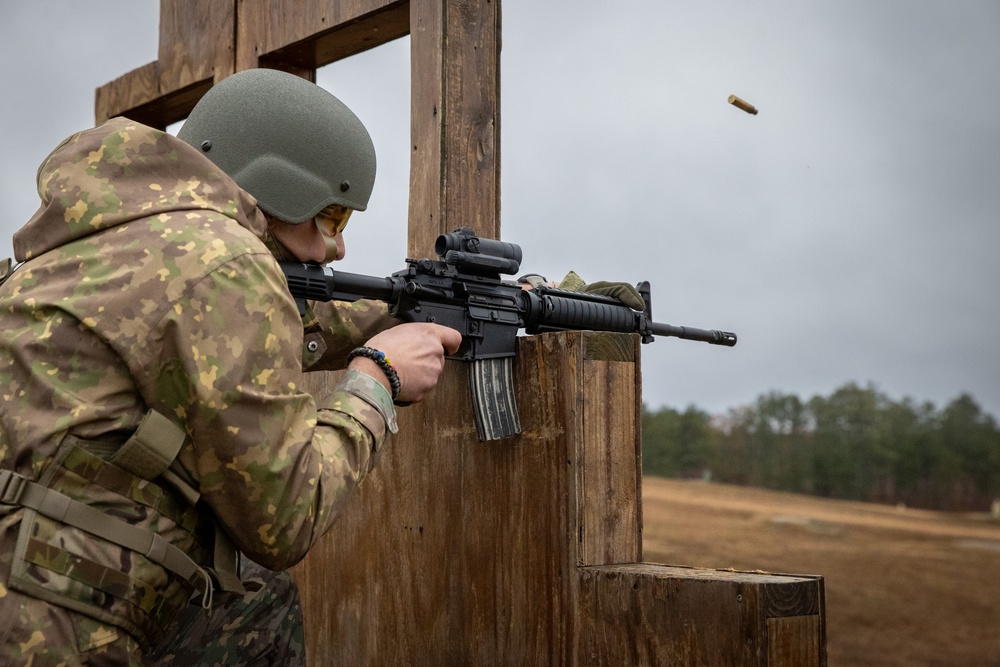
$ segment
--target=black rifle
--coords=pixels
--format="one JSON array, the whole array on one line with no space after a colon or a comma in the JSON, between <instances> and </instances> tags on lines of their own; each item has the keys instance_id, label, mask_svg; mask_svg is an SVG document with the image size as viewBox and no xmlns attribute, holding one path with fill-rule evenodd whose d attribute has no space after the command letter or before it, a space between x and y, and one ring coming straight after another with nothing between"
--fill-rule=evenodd
<instances>
[{"instance_id":1,"label":"black rifle","mask_svg":"<svg viewBox=\"0 0 1000 667\"><path fill-rule=\"evenodd\" d=\"M641 334L643 344L651 342L657 334L733 347L738 339L733 333L652 322L649 282L641 282L636 287L646 303L643 312L635 311L614 298L546 287L525 290L517 283L501 280L501 274L512 275L518 272L522 255L519 245L479 237L467 227L439 236L434 247L441 260L406 259L407 268L384 278L355 274L307 263L281 263L288 286L303 314L308 299L317 301L373 299L388 303L391 316L406 322L432 322L448 326L462 333L462 345L452 358L470 362L470 382L479 439L483 442L519 434L521 430L512 384L512 365L519 328L530 334L549 331L587 330Z\"/></svg>"}]
</instances>

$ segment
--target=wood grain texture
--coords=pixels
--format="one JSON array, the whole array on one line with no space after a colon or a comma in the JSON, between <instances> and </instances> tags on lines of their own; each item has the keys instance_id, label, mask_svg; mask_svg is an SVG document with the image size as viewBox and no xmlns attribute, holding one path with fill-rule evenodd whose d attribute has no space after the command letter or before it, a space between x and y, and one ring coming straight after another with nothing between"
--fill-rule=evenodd
<instances>
[{"instance_id":1,"label":"wood grain texture","mask_svg":"<svg viewBox=\"0 0 1000 667\"><path fill-rule=\"evenodd\" d=\"M441 0L412 2L411 6L410 35L411 90L410 129L411 156L410 160L407 255L411 257L434 257L434 243L438 235L452 230L446 227L444 193L445 163L443 115L444 97L443 59L444 53L444 14Z\"/></svg>"},{"instance_id":2,"label":"wood grain texture","mask_svg":"<svg viewBox=\"0 0 1000 667\"><path fill-rule=\"evenodd\" d=\"M160 9L158 58L161 94L167 95L205 81L216 83L235 71L235 42L236 33L234 0L206 2L199 0L160 0Z\"/></svg>"},{"instance_id":3,"label":"wood grain texture","mask_svg":"<svg viewBox=\"0 0 1000 667\"><path fill-rule=\"evenodd\" d=\"M155 61L131 71L98 88L95 94L95 124L100 124L113 117L126 114L132 119L159 128L161 121L159 110L160 106L159 75L158 63ZM148 106L155 106L156 113L147 112L137 116L128 112Z\"/></svg>"},{"instance_id":4,"label":"wood grain texture","mask_svg":"<svg viewBox=\"0 0 1000 667\"><path fill-rule=\"evenodd\" d=\"M411 156L408 255L415 257L433 256L434 243L438 235L463 226L471 227L485 238L499 238L500 174L499 74L500 60L500 2L491 0L425 0L411 3Z\"/></svg>"},{"instance_id":5,"label":"wood grain texture","mask_svg":"<svg viewBox=\"0 0 1000 667\"><path fill-rule=\"evenodd\" d=\"M262 66L291 71L303 75L320 67L378 46L409 34L409 0L282 0L239 0L238 5L236 66L240 70Z\"/></svg>"},{"instance_id":6,"label":"wood grain texture","mask_svg":"<svg viewBox=\"0 0 1000 667\"><path fill-rule=\"evenodd\" d=\"M822 639L822 617L818 614L799 616L789 616L767 619L768 667L819 667L826 663L825 652L821 648L826 646ZM820 651L815 650L819 646Z\"/></svg>"},{"instance_id":7,"label":"wood grain texture","mask_svg":"<svg viewBox=\"0 0 1000 667\"><path fill-rule=\"evenodd\" d=\"M196 0L160 0L158 60L131 71L97 89L95 97L95 121L99 124L112 117L122 115L160 129L185 118L200 98L214 84L234 72L235 13L233 0L207 3Z\"/></svg>"},{"instance_id":8,"label":"wood grain texture","mask_svg":"<svg viewBox=\"0 0 1000 667\"><path fill-rule=\"evenodd\" d=\"M587 332L561 332L519 338L514 377L524 431L517 439L478 443L468 398L466 368L451 361L440 384L427 403L400 410L400 434L381 451L379 464L334 527L293 572L301 587L311 664L588 664L768 665L771 656L811 656L824 664L821 578L672 567L638 562L640 527L636 363L639 337ZM325 375L313 392L328 391L335 376ZM810 618L809 622L768 623L785 618Z\"/></svg>"},{"instance_id":9,"label":"wood grain texture","mask_svg":"<svg viewBox=\"0 0 1000 667\"><path fill-rule=\"evenodd\" d=\"M333 529L294 571L302 589L313 664L398 664L416 661L431 664L566 664L572 658L580 534L595 540L609 531L635 546L637 537L633 510L623 511L615 503L636 504L637 498L620 492L602 494L597 487L602 476L586 477L581 471L601 467L599 450L625 452L621 459L635 462L634 435L613 420L585 423L589 399L583 386L596 372L590 365L629 364L585 359L585 333L562 333L520 338L514 375L525 433L509 440L481 444L476 437L464 365L452 361L429 402L401 410L399 435L386 447L376 468ZM584 481L605 501L581 511ZM606 373L617 385L634 381L634 367ZM589 447L578 447L586 430L593 433ZM627 406L629 423L634 423L634 403ZM340 638L327 643L316 637Z\"/></svg>"},{"instance_id":10,"label":"wood grain texture","mask_svg":"<svg viewBox=\"0 0 1000 667\"><path fill-rule=\"evenodd\" d=\"M235 71L258 67L281 69L314 81L316 68L405 36L409 31L410 2L403 0L223 0L208 2L197 0L161 0L158 59L97 89L95 103L95 119L99 123L115 115L123 115L160 128L186 118L195 104L210 87Z\"/></svg>"},{"instance_id":11,"label":"wood grain texture","mask_svg":"<svg viewBox=\"0 0 1000 667\"><path fill-rule=\"evenodd\" d=\"M579 446L578 489L580 495L580 565L596 565L639 562L641 553L641 537L639 527L640 470L636 454L638 438L634 406L639 405L634 346L638 345L638 337L592 333L584 337L587 357L583 366L582 401L588 408L582 415L582 439ZM631 358L627 362L614 359Z\"/></svg>"},{"instance_id":12,"label":"wood grain texture","mask_svg":"<svg viewBox=\"0 0 1000 667\"><path fill-rule=\"evenodd\" d=\"M811 587L802 587L795 585L787 580L770 584L764 588L764 612L769 617L780 617L818 614L821 606L821 599L823 592L823 586Z\"/></svg>"},{"instance_id":13,"label":"wood grain texture","mask_svg":"<svg viewBox=\"0 0 1000 667\"><path fill-rule=\"evenodd\" d=\"M766 617L763 589L775 585L815 588L822 584L818 578L674 567L651 564L581 568L578 572L581 588L578 613L580 619L578 655L582 664L613 665L623 664L733 666L824 665L825 655L819 640L820 615L776 619ZM793 662L801 656L804 662Z\"/></svg>"}]
</instances>

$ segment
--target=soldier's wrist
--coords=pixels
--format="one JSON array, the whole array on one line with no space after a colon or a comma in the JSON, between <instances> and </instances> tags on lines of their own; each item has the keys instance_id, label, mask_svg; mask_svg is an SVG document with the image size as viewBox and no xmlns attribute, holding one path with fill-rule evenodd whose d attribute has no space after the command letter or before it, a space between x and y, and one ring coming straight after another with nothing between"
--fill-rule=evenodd
<instances>
[{"instance_id":1,"label":"soldier's wrist","mask_svg":"<svg viewBox=\"0 0 1000 667\"><path fill-rule=\"evenodd\" d=\"M373 360L363 357L355 357L348 363L347 370L354 370L360 373L371 377L376 382L382 386L391 398L391 389L387 377Z\"/></svg>"},{"instance_id":2,"label":"soldier's wrist","mask_svg":"<svg viewBox=\"0 0 1000 667\"><path fill-rule=\"evenodd\" d=\"M363 372L356 367L354 362L352 362L338 388L359 398L376 410L385 422L386 429L393 434L398 432L395 407L390 392L383 382L378 379L376 375ZM373 363L375 373L380 372L377 366ZM355 360L359 362L364 360Z\"/></svg>"}]
</instances>

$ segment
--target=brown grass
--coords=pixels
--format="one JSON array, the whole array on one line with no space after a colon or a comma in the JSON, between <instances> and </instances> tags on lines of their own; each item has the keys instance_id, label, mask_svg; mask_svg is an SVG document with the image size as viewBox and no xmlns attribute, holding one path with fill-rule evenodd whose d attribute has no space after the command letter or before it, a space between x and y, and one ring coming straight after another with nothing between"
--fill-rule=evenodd
<instances>
[{"instance_id":1,"label":"brown grass","mask_svg":"<svg viewBox=\"0 0 1000 667\"><path fill-rule=\"evenodd\" d=\"M646 477L643 482L644 560L648 562L781 573L822 575L825 580L829 666L840 667L859 665L896 666L1000 666L1000 524L983 515L943 513L824 499L727 485Z\"/></svg>"}]
</instances>

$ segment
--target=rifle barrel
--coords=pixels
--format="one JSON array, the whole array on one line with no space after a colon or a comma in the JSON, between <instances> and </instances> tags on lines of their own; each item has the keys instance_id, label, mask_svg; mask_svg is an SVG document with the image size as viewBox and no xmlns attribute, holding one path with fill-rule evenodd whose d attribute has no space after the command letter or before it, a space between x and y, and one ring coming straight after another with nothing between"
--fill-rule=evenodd
<instances>
[{"instance_id":1,"label":"rifle barrel","mask_svg":"<svg viewBox=\"0 0 1000 667\"><path fill-rule=\"evenodd\" d=\"M683 339L699 341L722 346L732 347L736 345L737 337L735 333L713 330L708 330L691 327L679 326L655 322L650 324L649 329L652 334L656 335L677 337Z\"/></svg>"}]
</instances>

